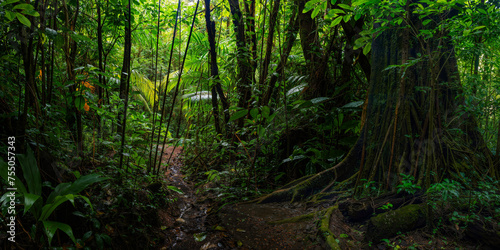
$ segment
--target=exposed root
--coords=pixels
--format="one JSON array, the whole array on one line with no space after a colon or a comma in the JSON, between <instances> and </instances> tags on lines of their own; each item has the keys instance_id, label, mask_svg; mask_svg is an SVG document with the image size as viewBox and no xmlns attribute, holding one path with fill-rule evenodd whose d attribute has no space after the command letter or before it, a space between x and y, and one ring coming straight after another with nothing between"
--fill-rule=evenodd
<instances>
[{"instance_id":1,"label":"exposed root","mask_svg":"<svg viewBox=\"0 0 500 250\"><path fill-rule=\"evenodd\" d=\"M288 201L293 202L302 200L316 193L321 190L330 183L331 180L335 178L334 169L340 165L311 176L307 176L307 178L303 178L298 182L294 182L294 184L288 184L283 188L275 191L256 200L259 203L266 203L273 202Z\"/></svg>"},{"instance_id":2,"label":"exposed root","mask_svg":"<svg viewBox=\"0 0 500 250\"><path fill-rule=\"evenodd\" d=\"M331 168L310 176L305 176L289 183L280 189L257 199L251 202L263 203L287 201L293 202L303 200L315 194L325 192L332 189L331 187L337 182L334 181L341 181L341 183L337 185L337 187L342 186L356 176L356 169L359 163L359 157L362 146L362 136L361 138L351 150L343 161Z\"/></svg>"},{"instance_id":3,"label":"exposed root","mask_svg":"<svg viewBox=\"0 0 500 250\"><path fill-rule=\"evenodd\" d=\"M338 243L335 238L333 233L330 229L330 221L332 213L335 209L338 209L338 205L329 207L325 210L318 211L307 214L294 217L281 220L268 222L268 224L275 225L283 224L288 223L296 223L305 221L313 219L321 215L321 222L319 230L322 236L324 236L327 243L331 249L339 250L341 249Z\"/></svg>"},{"instance_id":4,"label":"exposed root","mask_svg":"<svg viewBox=\"0 0 500 250\"><path fill-rule=\"evenodd\" d=\"M341 249L339 245L334 236L333 232L330 230L329 225L330 220L332 213L335 209L338 209L338 205L334 205L336 206L329 207L326 211L324 216L321 221L320 231L323 236L324 236L327 243L330 247L332 249L339 250Z\"/></svg>"}]
</instances>

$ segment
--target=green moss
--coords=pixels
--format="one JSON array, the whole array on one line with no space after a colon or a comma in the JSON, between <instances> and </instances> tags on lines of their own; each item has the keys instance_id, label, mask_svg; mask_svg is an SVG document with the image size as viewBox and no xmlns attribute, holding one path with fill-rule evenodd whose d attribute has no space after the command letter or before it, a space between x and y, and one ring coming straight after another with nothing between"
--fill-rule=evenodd
<instances>
[{"instance_id":1,"label":"green moss","mask_svg":"<svg viewBox=\"0 0 500 250\"><path fill-rule=\"evenodd\" d=\"M329 227L329 224L332 212L336 209L338 209L338 204L327 209L325 214L321 222L320 230L324 236L327 243L330 247L332 249L339 250L341 249L332 232Z\"/></svg>"},{"instance_id":2,"label":"green moss","mask_svg":"<svg viewBox=\"0 0 500 250\"><path fill-rule=\"evenodd\" d=\"M371 241L378 241L381 239L393 237L399 233L404 233L415 229L424 226L426 217L425 212L425 204L419 204L417 205L413 204L398 209L396 210L383 213L371 218L369 222L366 234L367 239Z\"/></svg>"}]
</instances>

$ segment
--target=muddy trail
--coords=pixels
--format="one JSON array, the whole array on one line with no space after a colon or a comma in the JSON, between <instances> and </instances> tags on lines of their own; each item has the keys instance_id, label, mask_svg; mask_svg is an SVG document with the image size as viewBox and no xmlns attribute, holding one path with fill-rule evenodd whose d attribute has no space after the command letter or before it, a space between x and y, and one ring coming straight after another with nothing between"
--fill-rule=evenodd
<instances>
[{"instance_id":1,"label":"muddy trail","mask_svg":"<svg viewBox=\"0 0 500 250\"><path fill-rule=\"evenodd\" d=\"M266 204L243 203L224 206L219 210L220 204L215 201L216 197L210 194L202 196L196 193L193 183L189 182L183 173L182 148L167 147L162 158L162 166L166 164L173 153L170 163L163 170L163 177L164 185L178 188L183 193L171 192L177 199L165 209L159 210L160 224L165 236L165 240L162 249L295 249L323 249L327 247L320 239L315 219L295 223L269 224L269 222L278 221L308 213L318 209L308 208L298 203L294 204L282 204L278 203Z\"/></svg>"},{"instance_id":2,"label":"muddy trail","mask_svg":"<svg viewBox=\"0 0 500 250\"><path fill-rule=\"evenodd\" d=\"M202 250L217 249L332 249L328 236L333 234L335 249L475 249L494 249L470 240L464 240L460 238L452 239L430 235L427 231L421 228L390 238L376 244L366 239L367 227L366 215L372 214L369 209L370 205L377 201L367 199L365 204L347 197L319 203L291 202L262 204L254 203L240 203L225 205L219 202L215 193L199 191L209 188L208 185L195 187L194 183L189 181L184 173L184 166L181 148L167 147L162 158L163 167L162 171L163 186L170 190L169 196L176 198L166 207L158 210L159 226L158 231L162 232L164 241L158 249L198 249ZM352 220L358 216L365 219ZM331 211L327 216L325 211ZM398 200L389 200L394 203Z\"/></svg>"}]
</instances>

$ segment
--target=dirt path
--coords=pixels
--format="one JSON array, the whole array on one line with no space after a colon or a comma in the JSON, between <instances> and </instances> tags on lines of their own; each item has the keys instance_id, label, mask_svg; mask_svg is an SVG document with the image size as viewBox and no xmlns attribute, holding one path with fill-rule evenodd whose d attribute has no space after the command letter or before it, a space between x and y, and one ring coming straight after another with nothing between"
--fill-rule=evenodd
<instances>
[{"instance_id":1,"label":"dirt path","mask_svg":"<svg viewBox=\"0 0 500 250\"><path fill-rule=\"evenodd\" d=\"M179 148L167 147L161 161L166 164L171 154L173 154L169 165L164 171L164 182L169 186L173 186L181 190L182 194L170 192L178 199L167 208L159 211L161 226L165 235L165 241L162 249L284 249L321 249L325 247L319 238L316 224L318 220L313 219L302 222L272 225L267 222L281 220L313 211L297 204L242 204L228 205L217 211L219 205L210 197L206 197L195 194L193 184L188 182L182 172L183 164L181 155L183 150Z\"/></svg>"},{"instance_id":2,"label":"dirt path","mask_svg":"<svg viewBox=\"0 0 500 250\"><path fill-rule=\"evenodd\" d=\"M310 205L303 203L273 203L267 204L243 203L228 205L221 207L215 194L210 192L195 192L196 189L204 189L201 185L195 189L193 183L189 182L183 173L182 148L167 147L162 158L163 187L170 186L182 191L182 193L175 192L170 188L169 198L176 200L158 211L160 226L157 230L164 237L160 249L204 250L211 249L260 249L264 250L273 249L330 249L325 240L325 232L320 231L321 225L325 222L324 210L338 203L336 199ZM489 249L476 246L470 242L449 242L446 237L435 237L429 234L424 230L417 230L396 236L384 242L373 244L364 240L364 236L366 229L366 222L351 222L346 216L347 210L339 205L339 209L334 209L328 222L329 229L336 239L341 249L391 249L395 248L410 249L453 249L457 248L470 249ZM166 167L171 155L171 160Z\"/></svg>"}]
</instances>

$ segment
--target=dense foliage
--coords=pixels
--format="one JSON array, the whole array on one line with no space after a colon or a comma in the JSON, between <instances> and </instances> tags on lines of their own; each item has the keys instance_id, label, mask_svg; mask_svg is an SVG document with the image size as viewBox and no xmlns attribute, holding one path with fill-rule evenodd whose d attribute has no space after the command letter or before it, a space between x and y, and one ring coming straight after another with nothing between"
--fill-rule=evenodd
<instances>
[{"instance_id":1,"label":"dense foliage","mask_svg":"<svg viewBox=\"0 0 500 250\"><path fill-rule=\"evenodd\" d=\"M477 180L478 173L457 171L455 180L450 176L441 176L431 183L424 183L424 175L406 171L387 177L376 178L372 176L332 181L339 189L359 188L346 193L359 198L391 191L413 194L427 190L432 207L445 207L445 201L464 202L457 194L473 191L486 200L477 200L467 214L456 210L453 219L465 225L484 210L499 212L498 184L500 152L500 2L491 0L441 0L437 1L377 0L213 1L83 0L6 0L0 3L0 78L0 151L3 182L8 185L7 167L10 137L16 137L15 152L19 160L16 182L29 188L17 193L16 208L25 235L18 229L18 236L40 247L56 244L54 234L58 228L69 237L56 243L100 248L116 244L109 237L117 227L153 246L159 240L147 238L150 223L140 217L174 200L168 193L151 192L151 185L159 182L166 169L161 160L166 145L183 149L185 169L201 193L216 193L221 205L254 198L292 181L330 169L340 163L357 143L369 119L391 122L390 114L380 112L378 117L366 116L371 83L387 72L394 72L402 81L429 72L437 79L444 67L441 49L450 45L458 64L457 81L460 87L454 111L471 116L491 158L490 178ZM397 64L384 66L385 59L372 57L372 41L390 31L405 30L415 39L408 50L413 54ZM396 136L396 127L406 125L396 123L380 136L389 143L412 141L427 135L417 132ZM444 88L447 82L435 82L430 86L415 85L411 91L425 93ZM467 138L469 131L450 126L449 133L457 138ZM119 224L119 217L138 219L135 225ZM72 213L62 213L65 200L73 203ZM2 206L0 221L7 222L7 206ZM470 153L462 164L471 165L476 162ZM388 165L399 165L392 158L393 146ZM388 96L399 89L384 88ZM434 66L427 68L418 66L424 61ZM164 185L169 191L182 192L174 187ZM373 71L376 64L383 68L382 72ZM420 67L418 71L406 73L412 67ZM104 216L102 211L116 211ZM1 202L8 205L5 194Z\"/></svg>"}]
</instances>

